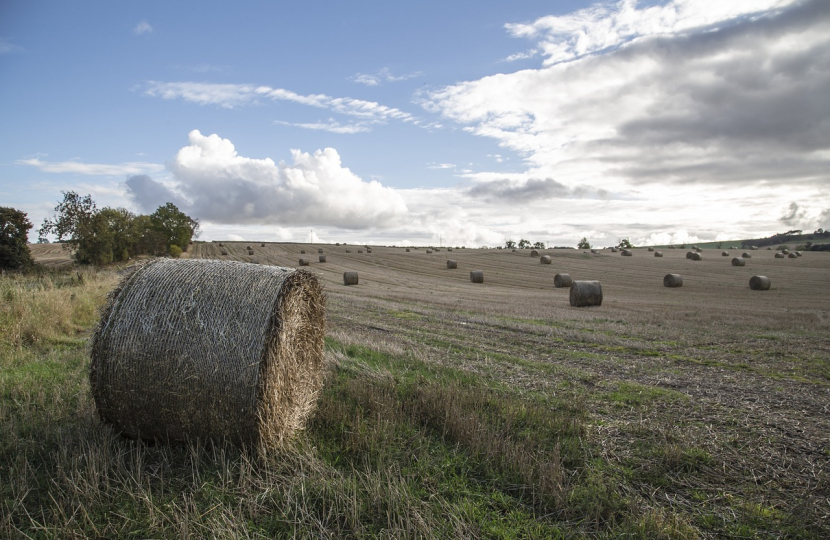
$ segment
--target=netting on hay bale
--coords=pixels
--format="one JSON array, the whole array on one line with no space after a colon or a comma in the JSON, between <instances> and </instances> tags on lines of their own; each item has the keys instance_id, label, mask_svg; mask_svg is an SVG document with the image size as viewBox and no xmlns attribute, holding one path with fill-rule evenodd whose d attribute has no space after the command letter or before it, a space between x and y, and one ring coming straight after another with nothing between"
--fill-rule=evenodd
<instances>
[{"instance_id":1,"label":"netting on hay bale","mask_svg":"<svg viewBox=\"0 0 830 540\"><path fill-rule=\"evenodd\" d=\"M234 261L161 259L148 263L124 279L111 293L91 343L90 382L99 417L127 436L142 439L177 440L212 438L254 444L263 452L279 446L295 431L302 428L314 405L322 380L323 342L325 331L325 297L320 284L311 272L278 267L253 265Z\"/></svg>"}]
</instances>

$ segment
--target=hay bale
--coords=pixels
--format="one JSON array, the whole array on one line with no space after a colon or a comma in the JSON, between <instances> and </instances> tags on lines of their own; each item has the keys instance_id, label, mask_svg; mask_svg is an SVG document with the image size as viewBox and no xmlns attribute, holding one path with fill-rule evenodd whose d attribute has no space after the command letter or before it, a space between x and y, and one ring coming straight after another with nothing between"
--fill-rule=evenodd
<instances>
[{"instance_id":1,"label":"hay bale","mask_svg":"<svg viewBox=\"0 0 830 540\"><path fill-rule=\"evenodd\" d=\"M663 253L659 251L655 251L654 254L655 257L663 257Z\"/></svg>"},{"instance_id":2,"label":"hay bale","mask_svg":"<svg viewBox=\"0 0 830 540\"><path fill-rule=\"evenodd\" d=\"M310 265L310 261L308 259L300 258L299 261L299 266L308 266Z\"/></svg>"},{"instance_id":3,"label":"hay bale","mask_svg":"<svg viewBox=\"0 0 830 540\"><path fill-rule=\"evenodd\" d=\"M344 285L348 286L353 285L358 285L358 272L354 271L348 271L343 273L343 279Z\"/></svg>"},{"instance_id":4,"label":"hay bale","mask_svg":"<svg viewBox=\"0 0 830 540\"><path fill-rule=\"evenodd\" d=\"M453 260L447 260L447 268L450 269L456 269L457 267L457 261Z\"/></svg>"},{"instance_id":5,"label":"hay bale","mask_svg":"<svg viewBox=\"0 0 830 540\"><path fill-rule=\"evenodd\" d=\"M592 254L599 254L599 250L596 249L592 249L590 250Z\"/></svg>"},{"instance_id":6,"label":"hay bale","mask_svg":"<svg viewBox=\"0 0 830 540\"><path fill-rule=\"evenodd\" d=\"M771 250L774 248L770 247L767 247L767 250Z\"/></svg>"},{"instance_id":7,"label":"hay bale","mask_svg":"<svg viewBox=\"0 0 830 540\"><path fill-rule=\"evenodd\" d=\"M305 250L301 250L300 254L305 254L306 252Z\"/></svg>"},{"instance_id":8,"label":"hay bale","mask_svg":"<svg viewBox=\"0 0 830 540\"><path fill-rule=\"evenodd\" d=\"M742 258L743 258L747 259L752 257L752 255L746 252L742 253Z\"/></svg>"},{"instance_id":9,"label":"hay bale","mask_svg":"<svg viewBox=\"0 0 830 540\"><path fill-rule=\"evenodd\" d=\"M345 253L351 253L351 250L347 249L346 248Z\"/></svg>"},{"instance_id":10,"label":"hay bale","mask_svg":"<svg viewBox=\"0 0 830 540\"><path fill-rule=\"evenodd\" d=\"M727 251L722 251L722 256L729 256L729 252Z\"/></svg>"},{"instance_id":11,"label":"hay bale","mask_svg":"<svg viewBox=\"0 0 830 540\"><path fill-rule=\"evenodd\" d=\"M367 248L366 252L368 253L372 253L372 249L371 248Z\"/></svg>"},{"instance_id":12,"label":"hay bale","mask_svg":"<svg viewBox=\"0 0 830 540\"><path fill-rule=\"evenodd\" d=\"M626 249L622 251L621 255L624 256L629 256L627 257L633 256L633 252L630 250Z\"/></svg>"},{"instance_id":13,"label":"hay bale","mask_svg":"<svg viewBox=\"0 0 830 540\"><path fill-rule=\"evenodd\" d=\"M534 250L536 249L532 250L531 249L530 256L533 257L538 257L539 255L539 254L538 250Z\"/></svg>"},{"instance_id":14,"label":"hay bale","mask_svg":"<svg viewBox=\"0 0 830 540\"><path fill-rule=\"evenodd\" d=\"M602 289L599 281L573 281L570 287L570 306L577 307L600 306L602 302Z\"/></svg>"},{"instance_id":15,"label":"hay bale","mask_svg":"<svg viewBox=\"0 0 830 540\"><path fill-rule=\"evenodd\" d=\"M434 252L430 249L427 249L426 252L427 254L431 254Z\"/></svg>"},{"instance_id":16,"label":"hay bale","mask_svg":"<svg viewBox=\"0 0 830 540\"><path fill-rule=\"evenodd\" d=\"M449 252L452 252L453 251L452 248L447 248L448 253Z\"/></svg>"},{"instance_id":17,"label":"hay bale","mask_svg":"<svg viewBox=\"0 0 830 540\"><path fill-rule=\"evenodd\" d=\"M552 259L550 255L545 255L540 258L540 263L543 264L550 264L552 263Z\"/></svg>"},{"instance_id":18,"label":"hay bale","mask_svg":"<svg viewBox=\"0 0 830 540\"><path fill-rule=\"evenodd\" d=\"M801 251L795 251L795 253L797 257L801 257L803 255Z\"/></svg>"},{"instance_id":19,"label":"hay bale","mask_svg":"<svg viewBox=\"0 0 830 540\"><path fill-rule=\"evenodd\" d=\"M483 283L484 281L484 275L483 271L479 270L475 270L470 272L470 279L472 283Z\"/></svg>"},{"instance_id":20,"label":"hay bale","mask_svg":"<svg viewBox=\"0 0 830 540\"><path fill-rule=\"evenodd\" d=\"M324 253L324 250L322 248L318 248L318 254L320 254Z\"/></svg>"},{"instance_id":21,"label":"hay bale","mask_svg":"<svg viewBox=\"0 0 830 540\"><path fill-rule=\"evenodd\" d=\"M221 242L219 242L218 245L219 247L223 247L225 245Z\"/></svg>"},{"instance_id":22,"label":"hay bale","mask_svg":"<svg viewBox=\"0 0 830 540\"><path fill-rule=\"evenodd\" d=\"M612 247L610 248L612 253L615 253L619 250L615 247Z\"/></svg>"},{"instance_id":23,"label":"hay bale","mask_svg":"<svg viewBox=\"0 0 830 540\"><path fill-rule=\"evenodd\" d=\"M739 267L745 266L746 262L747 261L743 258L734 257L731 262L732 266L741 266Z\"/></svg>"},{"instance_id":24,"label":"hay bale","mask_svg":"<svg viewBox=\"0 0 830 540\"><path fill-rule=\"evenodd\" d=\"M790 253L786 256L789 258L796 258L799 256L794 253Z\"/></svg>"},{"instance_id":25,"label":"hay bale","mask_svg":"<svg viewBox=\"0 0 830 540\"><path fill-rule=\"evenodd\" d=\"M649 252L653 252L655 251L653 247L649 247L648 250Z\"/></svg>"},{"instance_id":26,"label":"hay bale","mask_svg":"<svg viewBox=\"0 0 830 540\"><path fill-rule=\"evenodd\" d=\"M563 288L572 286L573 281L570 275L566 273L559 273L554 276L554 288Z\"/></svg>"},{"instance_id":27,"label":"hay bale","mask_svg":"<svg viewBox=\"0 0 830 540\"><path fill-rule=\"evenodd\" d=\"M682 287L683 283L683 279L681 275L669 273L664 276L663 283L664 287L676 288L677 287Z\"/></svg>"},{"instance_id":28,"label":"hay bale","mask_svg":"<svg viewBox=\"0 0 830 540\"><path fill-rule=\"evenodd\" d=\"M697 250L699 249L697 245L692 245L691 248L693 250Z\"/></svg>"},{"instance_id":29,"label":"hay bale","mask_svg":"<svg viewBox=\"0 0 830 540\"><path fill-rule=\"evenodd\" d=\"M691 260L695 261L699 261L703 259L702 254L698 252L692 253Z\"/></svg>"},{"instance_id":30,"label":"hay bale","mask_svg":"<svg viewBox=\"0 0 830 540\"><path fill-rule=\"evenodd\" d=\"M514 248L513 250L512 248L512 252L515 253L518 251L518 250Z\"/></svg>"},{"instance_id":31,"label":"hay bale","mask_svg":"<svg viewBox=\"0 0 830 540\"><path fill-rule=\"evenodd\" d=\"M360 253L358 254L363 253L363 249L358 249L358 251L356 252Z\"/></svg>"},{"instance_id":32,"label":"hay bale","mask_svg":"<svg viewBox=\"0 0 830 540\"><path fill-rule=\"evenodd\" d=\"M686 259L691 259L694 253L693 251L690 251L686 253Z\"/></svg>"},{"instance_id":33,"label":"hay bale","mask_svg":"<svg viewBox=\"0 0 830 540\"><path fill-rule=\"evenodd\" d=\"M756 250L760 249L756 246L751 246L750 250L751 249L752 250Z\"/></svg>"},{"instance_id":34,"label":"hay bale","mask_svg":"<svg viewBox=\"0 0 830 540\"><path fill-rule=\"evenodd\" d=\"M228 254L228 252L224 249L221 250L221 255L223 256L227 256Z\"/></svg>"},{"instance_id":35,"label":"hay bale","mask_svg":"<svg viewBox=\"0 0 830 540\"><path fill-rule=\"evenodd\" d=\"M261 243L261 247L264 247L262 248L266 247L266 244L265 243Z\"/></svg>"},{"instance_id":36,"label":"hay bale","mask_svg":"<svg viewBox=\"0 0 830 540\"><path fill-rule=\"evenodd\" d=\"M326 255L319 255L318 260L321 263L326 263Z\"/></svg>"},{"instance_id":37,"label":"hay bale","mask_svg":"<svg viewBox=\"0 0 830 540\"><path fill-rule=\"evenodd\" d=\"M765 276L756 276L758 275L750 277L749 285L752 290L770 290L771 282L769 278Z\"/></svg>"},{"instance_id":38,"label":"hay bale","mask_svg":"<svg viewBox=\"0 0 830 540\"><path fill-rule=\"evenodd\" d=\"M782 253L775 253L774 256L774 258L781 259L785 258L785 255Z\"/></svg>"},{"instance_id":39,"label":"hay bale","mask_svg":"<svg viewBox=\"0 0 830 540\"><path fill-rule=\"evenodd\" d=\"M790 253L789 249L785 248L781 250L781 253L788 255Z\"/></svg>"},{"instance_id":40,"label":"hay bale","mask_svg":"<svg viewBox=\"0 0 830 540\"><path fill-rule=\"evenodd\" d=\"M405 252L406 250L406 252L410 252L410 248L406 248Z\"/></svg>"},{"instance_id":41,"label":"hay bale","mask_svg":"<svg viewBox=\"0 0 830 540\"><path fill-rule=\"evenodd\" d=\"M258 266L234 261L161 259L150 262L124 278L111 294L91 343L90 382L99 417L126 436L143 439L184 440L199 438L225 439L257 446L262 453L282 445L285 439L304 424L313 407L321 383L325 322L324 294L318 281L311 272L271 266Z\"/></svg>"}]
</instances>

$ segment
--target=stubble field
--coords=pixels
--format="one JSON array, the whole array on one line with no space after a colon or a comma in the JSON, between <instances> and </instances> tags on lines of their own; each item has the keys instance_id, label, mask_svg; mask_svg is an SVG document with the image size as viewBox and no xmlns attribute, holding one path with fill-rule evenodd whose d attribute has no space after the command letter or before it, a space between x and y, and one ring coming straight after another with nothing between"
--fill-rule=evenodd
<instances>
[{"instance_id":1,"label":"stubble field","mask_svg":"<svg viewBox=\"0 0 830 540\"><path fill-rule=\"evenodd\" d=\"M773 259L773 251L754 251L744 267L735 267L717 250L704 250L702 262L685 259L685 250L663 250L663 259L638 249L631 258L604 251L597 255L567 250L547 250L554 262L545 266L526 251L456 249L428 254L424 250L354 246L196 242L186 256L295 266L302 256L325 285L328 298L327 383L309 427L279 463L257 464L246 452L208 443L182 448L151 447L117 438L94 420L79 344L69 356L76 358L73 420L51 413L47 422L25 406L39 403L12 374L1 378L6 412L2 459L26 451L24 421L41 426L43 438L54 443L57 431L74 436L74 443L34 453L2 474L15 481L16 491L4 491L3 530L63 536L106 530L112 535L199 536L198 530L221 530L228 537L308 536L327 537L464 537L821 538L830 534L830 301L830 254L807 252L799 259ZM602 307L571 308L567 289L553 288L554 274L602 281L604 297ZM773 282L770 291L751 291L748 284L751 275L767 275ZM664 288L661 279L667 272L683 274L683 288ZM359 271L359 286L343 286L343 271ZM484 284L470 283L470 270L484 270ZM89 451L104 456L98 466L86 463ZM105 521L116 509L125 526ZM44 477L19 471L39 466ZM26 380L26 360L14 361ZM317 249L323 248L328 262L319 264ZM458 269L446 269L446 259L457 260ZM94 494L75 486L95 483Z\"/></svg>"}]
</instances>

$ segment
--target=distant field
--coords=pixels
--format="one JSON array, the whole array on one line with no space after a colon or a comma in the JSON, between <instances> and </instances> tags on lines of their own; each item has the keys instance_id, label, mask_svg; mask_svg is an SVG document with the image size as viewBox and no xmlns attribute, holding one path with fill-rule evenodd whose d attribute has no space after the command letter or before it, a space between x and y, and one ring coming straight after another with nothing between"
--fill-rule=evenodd
<instances>
[{"instance_id":1,"label":"distant field","mask_svg":"<svg viewBox=\"0 0 830 540\"><path fill-rule=\"evenodd\" d=\"M170 449L114 439L91 419L87 391L74 415L40 438L80 440L62 447L41 484L17 484L4 498L23 501L7 510L6 532L16 523L30 532L48 518L73 534L178 536L185 521L192 531L221 531L228 537L317 536L367 538L381 536L611 538L827 538L830 534L830 254L807 252L799 259L773 259L773 251L755 250L745 267L734 267L717 251L705 250L702 262L685 259L685 250L665 250L663 259L638 248L630 258L604 251L598 255L566 250L540 250L554 259L544 266L527 251L457 249L426 254L424 250L372 247L372 253L357 253L358 246L226 242L193 244L188 255L295 267L302 256L324 283L328 301L328 381L310 425L281 467L253 470L244 455L225 449ZM553 289L553 276L559 272L603 282L602 307L570 308L567 289ZM113 529L103 517L113 512L129 517L131 529ZM751 291L747 283L754 274L771 278L771 291ZM683 275L683 288L663 288L662 277L669 272ZM359 286L343 286L343 271L358 271ZM484 284L470 283L470 270L484 270ZM96 451L94 468L76 456ZM0 394L22 401L6 384ZM318 248L323 248L328 262L318 263ZM82 496L72 492L72 485L85 485ZM448 270L446 259L456 260L459 268ZM40 497L23 497L27 488Z\"/></svg>"}]
</instances>

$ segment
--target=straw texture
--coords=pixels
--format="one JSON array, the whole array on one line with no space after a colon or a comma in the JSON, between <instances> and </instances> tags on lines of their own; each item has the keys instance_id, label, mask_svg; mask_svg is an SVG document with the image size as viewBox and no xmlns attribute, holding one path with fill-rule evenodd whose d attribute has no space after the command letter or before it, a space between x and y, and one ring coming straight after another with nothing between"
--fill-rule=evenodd
<instances>
[{"instance_id":1,"label":"straw texture","mask_svg":"<svg viewBox=\"0 0 830 540\"><path fill-rule=\"evenodd\" d=\"M570 288L570 305L576 307L601 306L603 297L601 285L599 281L573 281Z\"/></svg>"},{"instance_id":2,"label":"straw texture","mask_svg":"<svg viewBox=\"0 0 830 540\"><path fill-rule=\"evenodd\" d=\"M669 273L664 276L663 283L664 287L668 287L672 288L677 287L682 287L683 283L683 277L678 274L673 274Z\"/></svg>"},{"instance_id":3,"label":"straw texture","mask_svg":"<svg viewBox=\"0 0 830 540\"><path fill-rule=\"evenodd\" d=\"M771 281L768 277L764 276L759 276L757 275L750 278L749 285L752 290L769 290L771 286Z\"/></svg>"},{"instance_id":4,"label":"straw texture","mask_svg":"<svg viewBox=\"0 0 830 540\"><path fill-rule=\"evenodd\" d=\"M457 269L457 261L455 260L447 260L447 268L450 269Z\"/></svg>"},{"instance_id":5,"label":"straw texture","mask_svg":"<svg viewBox=\"0 0 830 540\"><path fill-rule=\"evenodd\" d=\"M344 285L348 286L353 285L358 285L359 279L358 272L354 271L348 271L343 273L343 277Z\"/></svg>"},{"instance_id":6,"label":"straw texture","mask_svg":"<svg viewBox=\"0 0 830 540\"><path fill-rule=\"evenodd\" d=\"M484 275L483 271L477 270L470 272L470 279L472 283L483 283L484 281Z\"/></svg>"},{"instance_id":7,"label":"straw texture","mask_svg":"<svg viewBox=\"0 0 830 540\"><path fill-rule=\"evenodd\" d=\"M559 273L554 276L554 288L563 288L572 286L573 281L570 275L566 273Z\"/></svg>"},{"instance_id":8,"label":"straw texture","mask_svg":"<svg viewBox=\"0 0 830 540\"><path fill-rule=\"evenodd\" d=\"M280 446L285 438L301 427L312 410L320 386L325 328L325 298L318 280L307 271L218 260L159 260L148 263L127 277L113 290L92 340L90 378L93 396L100 417L127 436L144 439L183 440L194 438L221 438L255 444L263 451Z\"/></svg>"}]
</instances>

